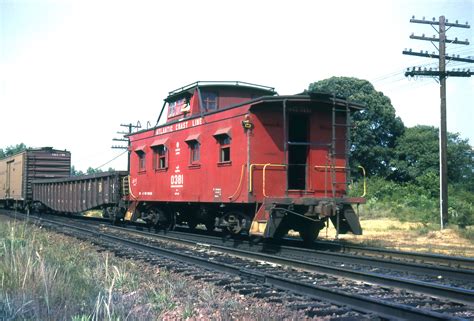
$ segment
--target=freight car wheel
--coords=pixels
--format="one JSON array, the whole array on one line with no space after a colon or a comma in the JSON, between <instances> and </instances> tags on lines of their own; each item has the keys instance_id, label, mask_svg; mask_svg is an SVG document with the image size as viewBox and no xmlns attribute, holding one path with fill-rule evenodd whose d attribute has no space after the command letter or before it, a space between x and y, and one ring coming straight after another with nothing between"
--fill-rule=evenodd
<instances>
[{"instance_id":1,"label":"freight car wheel","mask_svg":"<svg viewBox=\"0 0 474 321\"><path fill-rule=\"evenodd\" d=\"M124 216L123 213L120 208L116 207L107 207L103 212L104 217L107 217L111 223L111 224L115 225L119 225Z\"/></svg>"}]
</instances>

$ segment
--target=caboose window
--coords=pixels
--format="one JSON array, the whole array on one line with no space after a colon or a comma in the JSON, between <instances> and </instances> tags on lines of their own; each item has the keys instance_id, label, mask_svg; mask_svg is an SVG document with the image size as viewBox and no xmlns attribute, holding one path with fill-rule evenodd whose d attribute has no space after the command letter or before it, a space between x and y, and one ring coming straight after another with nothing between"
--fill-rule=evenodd
<instances>
[{"instance_id":1,"label":"caboose window","mask_svg":"<svg viewBox=\"0 0 474 321\"><path fill-rule=\"evenodd\" d=\"M200 159L200 145L199 141L195 140L190 140L192 141L187 141L190 151L190 165L198 164Z\"/></svg>"},{"instance_id":2,"label":"caboose window","mask_svg":"<svg viewBox=\"0 0 474 321\"><path fill-rule=\"evenodd\" d=\"M168 117L174 117L176 113L176 102L170 102L169 105Z\"/></svg>"},{"instance_id":3,"label":"caboose window","mask_svg":"<svg viewBox=\"0 0 474 321\"><path fill-rule=\"evenodd\" d=\"M145 171L146 169L146 153L142 150L137 150L136 153L138 157L138 170L141 171Z\"/></svg>"},{"instance_id":4,"label":"caboose window","mask_svg":"<svg viewBox=\"0 0 474 321\"><path fill-rule=\"evenodd\" d=\"M231 161L230 154L230 144L231 138L227 135L220 135L219 134L218 139L220 145L219 162L222 163L230 162Z\"/></svg>"},{"instance_id":5,"label":"caboose window","mask_svg":"<svg viewBox=\"0 0 474 321\"><path fill-rule=\"evenodd\" d=\"M216 93L210 92L203 92L202 91L201 96L203 107L204 109L208 111L216 110L218 107L218 96Z\"/></svg>"},{"instance_id":6,"label":"caboose window","mask_svg":"<svg viewBox=\"0 0 474 321\"><path fill-rule=\"evenodd\" d=\"M166 146L167 145L156 145L158 146L153 146L153 166L155 170L160 170L167 169L168 165L168 150Z\"/></svg>"},{"instance_id":7,"label":"caboose window","mask_svg":"<svg viewBox=\"0 0 474 321\"><path fill-rule=\"evenodd\" d=\"M230 163L231 161L230 145L231 141L231 128L229 127L227 128L221 128L216 131L213 135L219 144L219 163Z\"/></svg>"}]
</instances>

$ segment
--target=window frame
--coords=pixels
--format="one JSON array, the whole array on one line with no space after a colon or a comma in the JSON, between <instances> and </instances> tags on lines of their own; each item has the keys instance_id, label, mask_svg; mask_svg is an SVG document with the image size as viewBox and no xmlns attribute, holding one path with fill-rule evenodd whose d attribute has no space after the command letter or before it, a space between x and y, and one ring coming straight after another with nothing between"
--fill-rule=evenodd
<instances>
[{"instance_id":1,"label":"window frame","mask_svg":"<svg viewBox=\"0 0 474 321\"><path fill-rule=\"evenodd\" d=\"M201 101L203 105L204 110L209 111L215 111L219 109L219 96L217 92L209 91L202 91L201 94ZM208 108L211 106L211 102L213 107L214 108ZM211 96L213 96L212 99L211 98L210 100Z\"/></svg>"},{"instance_id":2,"label":"window frame","mask_svg":"<svg viewBox=\"0 0 474 321\"><path fill-rule=\"evenodd\" d=\"M144 172L146 172L146 152L143 150L136 150L135 153L137 154L138 162L138 171L139 173Z\"/></svg>"},{"instance_id":3,"label":"window frame","mask_svg":"<svg viewBox=\"0 0 474 321\"><path fill-rule=\"evenodd\" d=\"M169 149L166 144L157 144L159 145L152 146L153 154L153 169L156 171L165 171L168 169L169 165ZM161 165L163 160L163 166Z\"/></svg>"},{"instance_id":4,"label":"window frame","mask_svg":"<svg viewBox=\"0 0 474 321\"><path fill-rule=\"evenodd\" d=\"M187 143L189 150L189 166L197 166L201 164L200 158L201 152L201 145L198 139L193 139L185 141ZM195 157L197 154L197 159L194 159L194 155Z\"/></svg>"},{"instance_id":5,"label":"window frame","mask_svg":"<svg viewBox=\"0 0 474 321\"><path fill-rule=\"evenodd\" d=\"M218 164L229 164L232 162L231 151L231 137L227 134L221 134L216 136L216 138L219 144ZM228 157L226 161L225 157L226 153Z\"/></svg>"}]
</instances>

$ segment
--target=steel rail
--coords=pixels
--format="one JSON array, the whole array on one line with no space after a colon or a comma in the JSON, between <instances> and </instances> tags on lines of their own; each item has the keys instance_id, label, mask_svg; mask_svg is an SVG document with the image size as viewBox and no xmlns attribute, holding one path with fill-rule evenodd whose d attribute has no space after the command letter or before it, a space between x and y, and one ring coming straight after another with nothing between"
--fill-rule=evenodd
<instances>
[{"instance_id":1,"label":"steel rail","mask_svg":"<svg viewBox=\"0 0 474 321\"><path fill-rule=\"evenodd\" d=\"M230 239L225 241L233 241L230 246L234 249L244 247L250 249L254 252L278 253L283 256L298 256L307 260L309 258L321 259L346 264L356 264L369 265L374 267L390 269L410 273L421 273L426 275L430 275L442 278L452 278L460 280L474 280L474 270L451 268L444 266L423 264L371 257L357 256L352 254L332 252L295 247L269 244L253 244L246 240L234 240ZM224 243L223 239L218 237L199 234L173 231L168 231L165 236L170 237L174 235L177 240L183 240L180 236L185 235L189 238L202 243L211 242L215 246L219 246L215 243ZM151 236L156 236L157 234L142 232ZM119 229L122 227L114 227Z\"/></svg>"},{"instance_id":2,"label":"steel rail","mask_svg":"<svg viewBox=\"0 0 474 321\"><path fill-rule=\"evenodd\" d=\"M474 259L466 257L442 255L443 254L431 254L415 252L401 251L380 248L360 246L331 241L323 241L319 240L315 242L315 246L323 246L344 252L342 253L352 252L376 255L384 257L408 259L415 261L427 262L435 264L441 264L449 266L454 266L465 267L474 270Z\"/></svg>"},{"instance_id":3,"label":"steel rail","mask_svg":"<svg viewBox=\"0 0 474 321\"><path fill-rule=\"evenodd\" d=\"M356 294L351 294L335 289L330 289L323 287L273 275L268 273L258 272L238 267L230 264L213 261L191 255L149 245L116 236L104 234L103 231L99 232L64 223L42 219L41 221L79 231L86 234L91 235L100 239L111 241L115 244L120 244L157 255L199 266L208 269L261 281L263 283L284 290L290 291L320 300L330 301L334 303L348 306L354 310L365 313L376 313L382 317L391 318L399 318L417 320L462 320L462 319L431 311L424 310L405 305L388 302Z\"/></svg>"},{"instance_id":4,"label":"steel rail","mask_svg":"<svg viewBox=\"0 0 474 321\"><path fill-rule=\"evenodd\" d=\"M289 266L299 268L311 272L315 272L353 279L376 284L401 288L438 297L445 298L459 303L472 305L474 301L474 291L430 283L391 276L387 276L380 274L363 272L339 267L331 266L284 257L239 249L236 248L210 244L187 240L166 235L160 235L157 237L180 244L204 246L208 249L226 253L243 258L249 258L261 260L271 263ZM146 234L150 236L158 236L155 234L126 230L129 232L140 234Z\"/></svg>"}]
</instances>

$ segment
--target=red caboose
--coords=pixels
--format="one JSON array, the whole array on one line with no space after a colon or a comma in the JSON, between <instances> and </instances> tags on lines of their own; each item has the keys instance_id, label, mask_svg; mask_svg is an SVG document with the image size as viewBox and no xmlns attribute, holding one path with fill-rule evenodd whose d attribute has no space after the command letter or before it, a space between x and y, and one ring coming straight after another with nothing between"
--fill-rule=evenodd
<instances>
[{"instance_id":1,"label":"red caboose","mask_svg":"<svg viewBox=\"0 0 474 321\"><path fill-rule=\"evenodd\" d=\"M169 226L178 223L186 223L192 228L203 223L210 231L216 227L224 228L233 233L248 231L252 235L274 237L283 235L290 229L298 230L304 239L312 241L330 218L340 233L352 232L361 235L359 220L351 205L363 202L363 198L347 198L346 193L350 171L349 160L350 113L362 107L330 94L306 94L279 96L273 88L240 82L197 82L168 93L163 109L167 109L167 120L164 124L129 135L131 152L130 159L129 199L133 202L127 219L141 218L152 224Z\"/></svg>"}]
</instances>

